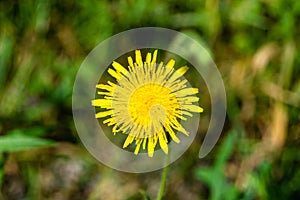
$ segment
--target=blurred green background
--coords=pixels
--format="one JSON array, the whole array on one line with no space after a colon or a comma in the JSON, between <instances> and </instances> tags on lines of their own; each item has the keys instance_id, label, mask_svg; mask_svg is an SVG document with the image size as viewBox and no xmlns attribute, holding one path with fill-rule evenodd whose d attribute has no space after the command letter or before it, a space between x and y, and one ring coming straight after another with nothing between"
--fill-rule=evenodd
<instances>
[{"instance_id":1,"label":"blurred green background","mask_svg":"<svg viewBox=\"0 0 300 200\"><path fill-rule=\"evenodd\" d=\"M44 199L55 200L74 199L154 199L159 187L161 171L144 174L132 174L115 171L101 164L88 153L80 142L73 123L71 105L73 81L81 63L85 57L98 43L115 34L133 28L151 26L170 28L187 34L207 47L222 74L227 93L227 117L224 130L218 143L212 152L204 159L198 160L199 144L205 133L209 122L209 115L203 113L198 135L194 143L182 157L170 166L165 195L165 199L214 199L296 199L300 197L300 116L299 112L300 102L300 1L286 0L213 0L201 1L189 0L161 1L157 0L83 1L34 0L22 1L0 1L0 188L0 199L10 200L25 199L35 200ZM205 91L200 97L204 108L210 105L205 105L209 95Z\"/></svg>"}]
</instances>

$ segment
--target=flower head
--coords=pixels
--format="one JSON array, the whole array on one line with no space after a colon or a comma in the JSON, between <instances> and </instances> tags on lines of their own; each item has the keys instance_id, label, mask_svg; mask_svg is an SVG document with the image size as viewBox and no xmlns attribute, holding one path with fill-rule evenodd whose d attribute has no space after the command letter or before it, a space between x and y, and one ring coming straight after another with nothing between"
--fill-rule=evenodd
<instances>
[{"instance_id":1,"label":"flower head","mask_svg":"<svg viewBox=\"0 0 300 200\"><path fill-rule=\"evenodd\" d=\"M198 93L198 88L188 87L187 81L183 76L188 69L187 65L175 70L174 68L175 62L172 58L165 66L162 61L158 64L156 63L157 53L156 49L153 54L147 53L145 61L143 61L140 50L135 50L135 63L131 57L128 57L128 66L126 68L117 62L112 62L112 68L108 68L108 73L116 79L116 83L109 81L105 84L98 84L96 87L101 91L97 91L101 98L92 100L92 105L106 110L96 113L96 118L106 118L103 123L113 127L112 131L114 134L118 132L128 135L122 147L125 148L135 141L136 147L134 153L138 154L140 147L148 150L148 155L152 158L156 146L158 142L163 151L168 155L168 142L167 135L178 144L180 141L176 135L177 131L187 135L189 134L180 123L179 120L187 120L186 116L192 117L192 113L199 113L203 111L202 107L192 104L198 102L199 98L194 95Z\"/></svg>"}]
</instances>

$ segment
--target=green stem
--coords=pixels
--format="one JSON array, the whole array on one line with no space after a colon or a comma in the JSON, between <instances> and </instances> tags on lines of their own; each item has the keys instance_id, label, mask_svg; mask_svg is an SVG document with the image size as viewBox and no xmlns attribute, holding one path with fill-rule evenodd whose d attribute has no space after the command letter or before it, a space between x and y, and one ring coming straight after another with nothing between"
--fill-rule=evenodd
<instances>
[{"instance_id":1,"label":"green stem","mask_svg":"<svg viewBox=\"0 0 300 200\"><path fill-rule=\"evenodd\" d=\"M168 163L164 168L162 174L160 185L159 191L158 193L157 200L162 200L163 197L166 184L168 172Z\"/></svg>"}]
</instances>

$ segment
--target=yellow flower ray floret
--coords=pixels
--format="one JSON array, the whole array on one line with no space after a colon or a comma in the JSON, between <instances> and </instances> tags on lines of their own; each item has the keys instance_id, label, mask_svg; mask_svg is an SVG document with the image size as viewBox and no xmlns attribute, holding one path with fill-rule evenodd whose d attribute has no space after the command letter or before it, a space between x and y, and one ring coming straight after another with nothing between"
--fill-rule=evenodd
<instances>
[{"instance_id":1,"label":"yellow flower ray floret","mask_svg":"<svg viewBox=\"0 0 300 200\"><path fill-rule=\"evenodd\" d=\"M99 84L95 87L99 88L98 94L104 97L92 101L92 105L106 110L96 113L95 118L106 118L103 123L113 127L113 133L121 132L128 135L123 145L123 149L127 147L135 141L136 148L133 154L138 154L141 146L148 151L148 155L152 158L157 143L166 154L168 154L168 144L167 133L175 143L181 142L176 135L177 130L178 131L188 136L188 133L181 125L178 120L187 120L185 116L192 117L192 113L201 113L204 109L192 103L198 102L199 98L194 95L198 93L198 88L191 88L187 86L187 81L183 76L188 69L187 65L174 70L175 60L172 59L165 65L161 62L157 65L156 61L157 57L157 50L155 50L152 57L152 53L147 53L144 63L140 50L135 50L135 63L131 56L128 58L128 65L127 69L119 63L114 61L111 68L108 69L108 73L117 80L117 84L109 81L105 84Z\"/></svg>"}]
</instances>

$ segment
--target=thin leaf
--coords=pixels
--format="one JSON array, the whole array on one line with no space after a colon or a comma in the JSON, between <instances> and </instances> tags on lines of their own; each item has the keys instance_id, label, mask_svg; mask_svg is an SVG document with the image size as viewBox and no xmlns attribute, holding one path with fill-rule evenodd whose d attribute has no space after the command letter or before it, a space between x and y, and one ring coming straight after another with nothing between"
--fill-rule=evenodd
<instances>
[{"instance_id":1,"label":"thin leaf","mask_svg":"<svg viewBox=\"0 0 300 200\"><path fill-rule=\"evenodd\" d=\"M146 191L142 190L138 191L142 194L144 200L151 200L150 196L149 195Z\"/></svg>"},{"instance_id":2,"label":"thin leaf","mask_svg":"<svg viewBox=\"0 0 300 200\"><path fill-rule=\"evenodd\" d=\"M8 134L10 135L0 136L0 152L11 152L27 150L34 148L45 147L49 146L55 143L54 142L54 141L49 140L31 136L29 136L22 134Z\"/></svg>"}]
</instances>

